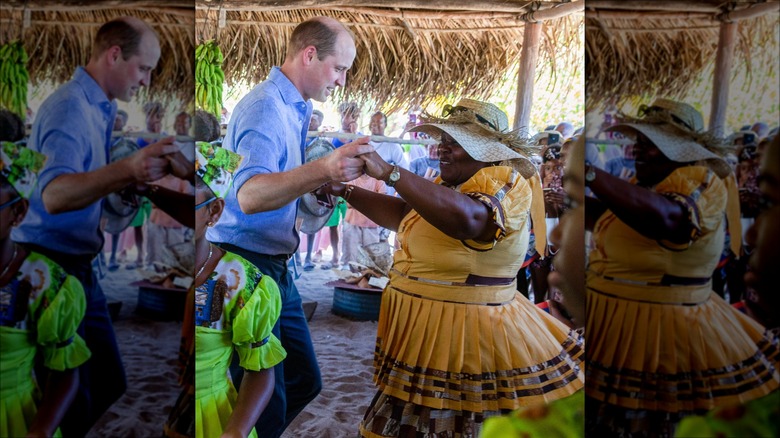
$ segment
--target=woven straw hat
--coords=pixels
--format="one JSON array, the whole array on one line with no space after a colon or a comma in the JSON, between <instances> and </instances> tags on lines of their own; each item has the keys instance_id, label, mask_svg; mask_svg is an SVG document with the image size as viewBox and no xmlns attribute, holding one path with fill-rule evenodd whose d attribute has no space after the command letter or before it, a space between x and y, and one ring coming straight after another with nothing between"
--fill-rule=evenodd
<instances>
[{"instance_id":1,"label":"woven straw hat","mask_svg":"<svg viewBox=\"0 0 780 438\"><path fill-rule=\"evenodd\" d=\"M704 130L703 118L699 112L690 105L667 99L657 99L651 106L642 108L644 117L615 125L607 129L630 135L636 130L644 135L669 159L676 162L687 163L701 162L711 168L722 179L731 173L731 169L726 161L719 155L706 148L703 144L713 139Z\"/></svg>"},{"instance_id":2,"label":"woven straw hat","mask_svg":"<svg viewBox=\"0 0 780 438\"><path fill-rule=\"evenodd\" d=\"M424 123L412 128L409 132L422 132L436 139L440 139L442 132L446 132L474 159L481 162L502 162L515 168L526 178L530 177L536 171L532 163L522 154L517 151L528 146L527 142L515 133L509 131L508 120L506 113L496 106L489 103L463 98L453 107L449 106L445 107L445 118L424 117Z\"/></svg>"},{"instance_id":3,"label":"woven straw hat","mask_svg":"<svg viewBox=\"0 0 780 438\"><path fill-rule=\"evenodd\" d=\"M470 99L462 99L456 106L447 109L449 118L440 119L441 123L424 123L409 130L413 132L422 132L440 140L441 133L445 132L454 138L457 143L474 159L481 162L495 162L509 159L522 158L520 154L514 151L496 137L490 137L491 130L498 134L508 131L508 120L506 114L495 105ZM450 121L456 113L465 110L476 116L476 121Z\"/></svg>"},{"instance_id":4,"label":"woven straw hat","mask_svg":"<svg viewBox=\"0 0 780 438\"><path fill-rule=\"evenodd\" d=\"M550 137L550 135L557 135L559 139L558 141L552 144L548 142L548 145L557 144L561 144L563 141L563 135L558 131L553 130L549 131L545 130L540 132L533 136L532 141L537 144L541 139L546 139Z\"/></svg>"}]
</instances>

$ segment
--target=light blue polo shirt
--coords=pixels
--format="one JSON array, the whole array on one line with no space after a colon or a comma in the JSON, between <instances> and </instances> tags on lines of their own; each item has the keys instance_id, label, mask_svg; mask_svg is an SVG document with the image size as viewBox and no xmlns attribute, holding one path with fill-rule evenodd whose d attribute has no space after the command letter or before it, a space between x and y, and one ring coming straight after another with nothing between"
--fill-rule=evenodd
<instances>
[{"instance_id":1,"label":"light blue polo shirt","mask_svg":"<svg viewBox=\"0 0 780 438\"><path fill-rule=\"evenodd\" d=\"M300 239L295 229L298 200L276 210L248 215L242 212L237 202L237 193L244 183L255 175L289 171L301 165L304 159L306 135L313 107L310 101L305 101L300 93L278 67L273 67L267 79L252 90L239 102L232 114L222 146L243 156L241 164L235 175L233 184L225 198L225 210L216 225L208 230L206 236L209 241L220 243L228 243L259 254L274 255L290 254L296 251Z\"/></svg>"},{"instance_id":2,"label":"light blue polo shirt","mask_svg":"<svg viewBox=\"0 0 780 438\"><path fill-rule=\"evenodd\" d=\"M61 175L94 171L108 164L112 128L117 110L116 101L110 101L97 83L82 67L78 67L71 80L59 88L44 101L37 114L27 146L46 155L47 159L39 176L37 188L30 197L30 206L23 222L12 231L12 240L22 243L31 243L60 252L77 255L93 255L99 252L103 245L103 234L99 231L102 201L97 201L82 209L53 215L46 213L41 196L42 192L51 181Z\"/></svg>"}]
</instances>

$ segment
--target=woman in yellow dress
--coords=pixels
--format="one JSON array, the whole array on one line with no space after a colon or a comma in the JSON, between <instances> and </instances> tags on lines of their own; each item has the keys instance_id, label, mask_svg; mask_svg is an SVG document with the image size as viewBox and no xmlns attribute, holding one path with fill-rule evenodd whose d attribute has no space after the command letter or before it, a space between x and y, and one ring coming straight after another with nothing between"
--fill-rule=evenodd
<instances>
[{"instance_id":1,"label":"woman in yellow dress","mask_svg":"<svg viewBox=\"0 0 780 438\"><path fill-rule=\"evenodd\" d=\"M764 336L764 327L732 308L712 291L710 278L724 245L724 227L729 225L732 236L739 236L739 213L734 178L727 163L715 153L717 142L703 131L702 116L691 106L661 98L644 111L643 117L612 127L636 140L636 177L629 183L587 164L585 181L597 198L586 199L586 228L592 229L594 243L587 270L587 315L585 332L589 343L586 379L586 432L598 436L671 436L681 418L720 406L746 402L766 395L778 388L777 344Z\"/></svg>"},{"instance_id":2,"label":"woman in yellow dress","mask_svg":"<svg viewBox=\"0 0 780 438\"><path fill-rule=\"evenodd\" d=\"M333 182L323 190L344 198L355 208L381 226L396 231L399 248L395 252L389 283L383 293L375 354L375 381L380 387L359 428L363 437L478 436L485 418L502 415L522 406L544 403L570 396L583 386L581 337L516 292L515 278L528 246L528 219L533 216L536 224L545 224L541 182L531 163L515 150L528 151L515 133L509 133L506 113L490 104L463 98L444 118L426 118L425 123L412 129L442 139L439 148L441 175L432 182L383 161L375 152L364 156L366 173L394 187L400 197L392 197ZM544 226L540 225L536 244L543 249L546 243Z\"/></svg>"}]
</instances>

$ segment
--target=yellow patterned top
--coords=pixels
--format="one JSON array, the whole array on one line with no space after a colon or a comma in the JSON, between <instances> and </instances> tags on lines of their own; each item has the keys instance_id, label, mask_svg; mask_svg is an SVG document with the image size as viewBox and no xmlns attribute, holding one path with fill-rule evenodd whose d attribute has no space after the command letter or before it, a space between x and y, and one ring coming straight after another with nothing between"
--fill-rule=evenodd
<instances>
[{"instance_id":1,"label":"yellow patterned top","mask_svg":"<svg viewBox=\"0 0 780 438\"><path fill-rule=\"evenodd\" d=\"M689 243L676 245L666 241L659 241L646 237L627 225L608 210L596 222L593 233L594 247L590 254L588 276L609 277L641 282L660 283L665 276L706 279L710 277L724 248L724 230L727 193L724 182L705 166L690 166L677 169L665 179L654 187L654 191L682 205L687 211L694 228Z\"/></svg>"},{"instance_id":2,"label":"yellow patterned top","mask_svg":"<svg viewBox=\"0 0 780 438\"><path fill-rule=\"evenodd\" d=\"M400 248L394 255L394 269L405 275L429 279L461 283L466 281L470 274L482 277L501 278L514 278L524 258L529 242L528 221L532 198L532 182L524 178L511 167L495 166L481 169L467 181L454 189L483 203L492 211L492 219L499 228L495 237L491 242L463 241L449 237L429 223L413 210L401 222L397 236ZM441 184L441 179L437 178L435 182Z\"/></svg>"}]
</instances>

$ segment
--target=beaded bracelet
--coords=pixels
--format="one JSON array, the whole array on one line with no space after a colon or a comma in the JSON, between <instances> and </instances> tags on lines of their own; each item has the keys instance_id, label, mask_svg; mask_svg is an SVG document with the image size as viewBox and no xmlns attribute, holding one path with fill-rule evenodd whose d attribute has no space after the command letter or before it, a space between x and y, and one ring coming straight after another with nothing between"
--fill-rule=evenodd
<instances>
[{"instance_id":1,"label":"beaded bracelet","mask_svg":"<svg viewBox=\"0 0 780 438\"><path fill-rule=\"evenodd\" d=\"M349 202L349 199L355 187L354 185L347 185L346 189L343 196L342 197L345 201Z\"/></svg>"}]
</instances>

